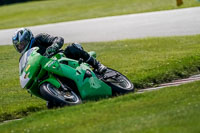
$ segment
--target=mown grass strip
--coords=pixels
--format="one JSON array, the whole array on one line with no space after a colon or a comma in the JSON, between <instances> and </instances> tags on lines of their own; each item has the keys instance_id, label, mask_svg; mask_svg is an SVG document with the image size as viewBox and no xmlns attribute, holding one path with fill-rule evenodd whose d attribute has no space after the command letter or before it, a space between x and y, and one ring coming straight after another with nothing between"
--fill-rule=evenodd
<instances>
[{"instance_id":1,"label":"mown grass strip","mask_svg":"<svg viewBox=\"0 0 200 133\"><path fill-rule=\"evenodd\" d=\"M199 54L200 35L195 36L175 37L148 38L144 39L128 40L110 42L100 43L92 43L84 45L85 49L91 50L91 49L96 51L99 59L106 65L119 71L128 76L131 81L135 84L136 88L142 88L151 87L164 82L170 82L171 80L188 77L193 74L199 73L200 63L200 52Z\"/></svg>"},{"instance_id":2,"label":"mown grass strip","mask_svg":"<svg viewBox=\"0 0 200 133\"><path fill-rule=\"evenodd\" d=\"M196 0L184 0L184 4L178 8L176 5L176 0L119 0L65 0L42 0L44 1L29 2L17 4L6 6L0 6L0 29L20 27L43 24L59 22L77 20L92 18L102 17L136 13L155 11L166 10L172 9L189 7L200 6L200 2Z\"/></svg>"},{"instance_id":3,"label":"mown grass strip","mask_svg":"<svg viewBox=\"0 0 200 133\"><path fill-rule=\"evenodd\" d=\"M167 37L139 39L97 43L91 43L83 44L83 47L88 51L93 50L97 52L98 59L107 66L117 70L124 74L135 84L137 88L142 88L156 85L164 82L169 81L180 78L187 77L192 74L199 73L200 63L200 34L195 36ZM0 121L15 118L19 118L25 115L38 110L45 109L45 101L35 97L31 97L25 90L21 89L19 84L18 67L18 63L19 55L12 46L0 46L0 72L1 70L0 79L0 93L1 91L0 100ZM20 113L25 112L27 113Z\"/></svg>"},{"instance_id":4,"label":"mown grass strip","mask_svg":"<svg viewBox=\"0 0 200 133\"><path fill-rule=\"evenodd\" d=\"M128 133L132 132L141 133L153 133L157 132L168 133L197 133L200 129L200 124L199 120L200 112L199 113L200 105L200 85L199 87L200 82L196 82L176 87L164 88L156 91L139 94L131 94L111 99L107 99L97 102L92 102L72 107L68 107L60 109L42 111L31 115L19 121L15 121L7 123L0 125L1 132L46 132L50 133L57 132L61 132L88 133L92 132L99 133L114 133L119 132Z\"/></svg>"}]
</instances>

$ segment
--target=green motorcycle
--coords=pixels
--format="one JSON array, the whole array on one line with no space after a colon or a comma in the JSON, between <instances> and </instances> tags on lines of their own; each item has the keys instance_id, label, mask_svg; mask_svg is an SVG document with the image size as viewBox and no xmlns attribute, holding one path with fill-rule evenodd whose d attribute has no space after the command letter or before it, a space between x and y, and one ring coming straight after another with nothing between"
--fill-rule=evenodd
<instances>
[{"instance_id":1,"label":"green motorcycle","mask_svg":"<svg viewBox=\"0 0 200 133\"><path fill-rule=\"evenodd\" d=\"M95 70L93 70L89 64L83 62L83 60L81 59L77 61L72 59L66 58L62 50L59 51L53 55L49 58L43 56L37 52L39 48L35 47L29 50L21 57L19 67L21 88L27 88L28 92L49 102L52 107L57 106L74 105L82 103L83 100L99 99L100 98L110 97L114 95L123 94L134 91L134 86L125 76L118 72L112 69L108 68L104 74L100 74ZM96 58L96 52L89 52L90 55Z\"/></svg>"}]
</instances>

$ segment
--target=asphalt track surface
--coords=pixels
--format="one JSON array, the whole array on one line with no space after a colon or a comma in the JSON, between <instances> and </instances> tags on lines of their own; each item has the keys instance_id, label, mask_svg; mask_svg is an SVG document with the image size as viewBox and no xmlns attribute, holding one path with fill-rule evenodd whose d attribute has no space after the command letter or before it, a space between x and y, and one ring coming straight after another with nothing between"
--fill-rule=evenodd
<instances>
[{"instance_id":1,"label":"asphalt track surface","mask_svg":"<svg viewBox=\"0 0 200 133\"><path fill-rule=\"evenodd\" d=\"M57 36L61 36L65 38L65 43L74 42L92 42L109 41L127 39L161 36L172 36L187 35L191 35L200 34L200 7L196 7L192 8L188 8L172 10L165 11L161 11L145 13L134 14L117 16L108 17L92 19L83 20L66 22L36 26L27 27L32 30L34 34L43 33L48 33ZM8 29L6 30L0 30L0 45L4 45L11 44L11 38L16 29Z\"/></svg>"}]
</instances>

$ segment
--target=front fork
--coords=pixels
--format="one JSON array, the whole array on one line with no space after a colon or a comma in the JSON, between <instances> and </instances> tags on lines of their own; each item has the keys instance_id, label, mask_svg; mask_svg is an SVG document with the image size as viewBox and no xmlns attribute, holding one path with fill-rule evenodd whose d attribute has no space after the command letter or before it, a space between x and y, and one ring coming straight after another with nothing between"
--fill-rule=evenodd
<instances>
[{"instance_id":1,"label":"front fork","mask_svg":"<svg viewBox=\"0 0 200 133\"><path fill-rule=\"evenodd\" d=\"M72 91L71 88L66 85L65 85L59 80L60 79L54 76L52 74L49 78L43 81L39 84L39 86L46 82L50 83L57 88L61 88L64 92L71 91Z\"/></svg>"},{"instance_id":2,"label":"front fork","mask_svg":"<svg viewBox=\"0 0 200 133\"><path fill-rule=\"evenodd\" d=\"M60 82L57 80L57 78L52 75L50 75L48 79L43 80L39 85L40 87L43 83L47 82L50 83L57 88L60 88L61 86Z\"/></svg>"}]
</instances>

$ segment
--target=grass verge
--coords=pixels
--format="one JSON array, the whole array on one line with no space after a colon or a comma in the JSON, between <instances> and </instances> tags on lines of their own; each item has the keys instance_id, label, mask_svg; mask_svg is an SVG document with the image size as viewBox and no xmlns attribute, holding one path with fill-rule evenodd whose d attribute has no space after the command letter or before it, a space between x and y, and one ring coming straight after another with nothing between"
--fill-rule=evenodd
<instances>
[{"instance_id":1,"label":"grass verge","mask_svg":"<svg viewBox=\"0 0 200 133\"><path fill-rule=\"evenodd\" d=\"M164 88L156 91L139 94L131 94L111 99L104 100L97 102L93 102L80 105L72 107L68 107L60 109L44 111L36 113L25 118L23 120L11 122L1 125L0 124L0 129L2 133L7 132L43 132L41 133L47 132L49 133L60 132L89 133L121 133L119 132L128 133L132 132L139 133L153 133L157 132L168 133L198 133L200 130L200 124L199 120L200 112L199 113L200 105L200 82L196 82L176 87Z\"/></svg>"},{"instance_id":2,"label":"grass verge","mask_svg":"<svg viewBox=\"0 0 200 133\"><path fill-rule=\"evenodd\" d=\"M83 44L83 47L88 51L93 50L97 52L98 59L107 66L117 70L124 74L135 84L137 88L142 88L156 85L174 79L182 78L199 72L200 64L200 34L195 36L168 37L158 38L151 38L119 41L98 43L91 43ZM21 89L19 84L18 69L18 63L19 55L12 46L0 46L0 62L1 60L0 69L1 72L0 77L0 89L1 93L0 98L0 121L6 120L8 119L19 118L32 112L40 110L45 108L45 102L35 97L31 97L25 90Z\"/></svg>"},{"instance_id":3,"label":"grass verge","mask_svg":"<svg viewBox=\"0 0 200 133\"><path fill-rule=\"evenodd\" d=\"M172 80L177 79L184 78L196 73L199 73L200 63L200 52L199 54L200 46L200 34L195 36L170 37L150 38L142 39L128 40L100 43L95 43L85 44L84 47L88 50L93 50L97 52L98 59L104 63L107 66L115 69L121 72L127 76L134 83L136 88L142 88L151 87L164 82L169 82Z\"/></svg>"},{"instance_id":4,"label":"grass verge","mask_svg":"<svg viewBox=\"0 0 200 133\"><path fill-rule=\"evenodd\" d=\"M183 0L184 4L178 8L176 5L176 0L119 0L65 0L45 0L41 1L27 2L23 3L4 6L0 6L0 29L20 27L43 24L59 22L77 20L84 19L101 17L128 14L145 12L165 10L181 8L189 7L200 6L200 2L196 0Z\"/></svg>"}]
</instances>

